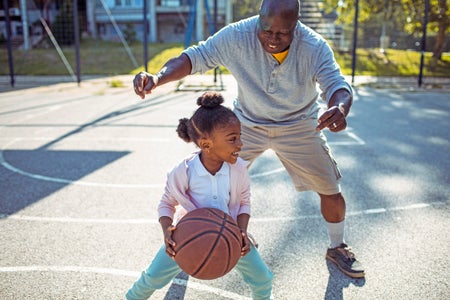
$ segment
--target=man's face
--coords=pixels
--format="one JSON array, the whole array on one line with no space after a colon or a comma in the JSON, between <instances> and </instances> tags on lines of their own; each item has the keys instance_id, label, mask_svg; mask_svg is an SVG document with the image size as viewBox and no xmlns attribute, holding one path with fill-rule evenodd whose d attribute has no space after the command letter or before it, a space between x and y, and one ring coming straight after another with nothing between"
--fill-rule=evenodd
<instances>
[{"instance_id":1,"label":"man's face","mask_svg":"<svg viewBox=\"0 0 450 300\"><path fill-rule=\"evenodd\" d=\"M259 19L258 30L257 36L263 47L266 52L273 54L282 52L288 48L292 41L294 36L294 32L297 25L298 17L293 16L287 17L285 15L263 16L260 15Z\"/></svg>"}]
</instances>

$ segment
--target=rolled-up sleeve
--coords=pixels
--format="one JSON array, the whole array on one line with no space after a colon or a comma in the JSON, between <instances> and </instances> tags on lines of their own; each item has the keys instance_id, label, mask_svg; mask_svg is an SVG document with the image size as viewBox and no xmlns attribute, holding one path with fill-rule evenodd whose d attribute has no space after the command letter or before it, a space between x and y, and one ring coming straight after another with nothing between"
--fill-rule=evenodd
<instances>
[{"instance_id":1,"label":"rolled-up sleeve","mask_svg":"<svg viewBox=\"0 0 450 300\"><path fill-rule=\"evenodd\" d=\"M237 46L237 41L232 40L233 34L233 26L226 26L205 41L198 42L198 45L192 46L184 50L183 53L189 57L192 65L191 74L200 73L204 73L213 68L225 65L228 60L228 55L233 52L232 48Z\"/></svg>"},{"instance_id":2,"label":"rolled-up sleeve","mask_svg":"<svg viewBox=\"0 0 450 300\"><path fill-rule=\"evenodd\" d=\"M337 90L344 89L353 95L353 90L351 86L345 79L341 72L340 67L337 63L334 57L334 54L331 48L327 43L323 42L320 48L317 52L317 56L316 60L317 64L316 73L316 80L319 84L320 90L322 91L321 98L328 103L332 96Z\"/></svg>"}]
</instances>

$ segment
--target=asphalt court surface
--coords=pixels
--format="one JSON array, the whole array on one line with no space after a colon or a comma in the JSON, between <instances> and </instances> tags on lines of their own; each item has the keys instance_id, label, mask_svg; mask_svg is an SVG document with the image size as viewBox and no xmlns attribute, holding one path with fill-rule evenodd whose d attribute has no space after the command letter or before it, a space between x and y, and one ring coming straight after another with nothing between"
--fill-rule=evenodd
<instances>
[{"instance_id":1,"label":"asphalt court surface","mask_svg":"<svg viewBox=\"0 0 450 300\"><path fill-rule=\"evenodd\" d=\"M176 83L159 88L144 102L132 93L131 76L121 76L124 87L110 88L111 78L90 80L78 86L68 83L0 93L0 241L0 299L123 299L127 290L151 260L163 241L157 218L156 207L164 186L166 173L195 147L176 137L175 129L180 117L189 117L196 108L195 99L206 89L214 89L212 76L192 76L185 83L183 91L174 92ZM449 225L450 175L450 93L442 90L384 90L361 87L357 90L347 132L327 136L343 174L342 188L347 200L347 240L365 266L367 275L365 279L349 279L324 259L328 238L320 212L318 197L312 192L299 193L294 190L289 177L273 153L268 150L251 167L253 211L249 230L259 242L261 254L274 273L274 299L447 299L450 293L448 252L450 245ZM157 292L151 299L251 299L250 290L233 270L223 278L210 281L195 280L181 273L172 284ZM237 89L233 77L223 76L225 90L221 91L230 107Z\"/></svg>"}]
</instances>

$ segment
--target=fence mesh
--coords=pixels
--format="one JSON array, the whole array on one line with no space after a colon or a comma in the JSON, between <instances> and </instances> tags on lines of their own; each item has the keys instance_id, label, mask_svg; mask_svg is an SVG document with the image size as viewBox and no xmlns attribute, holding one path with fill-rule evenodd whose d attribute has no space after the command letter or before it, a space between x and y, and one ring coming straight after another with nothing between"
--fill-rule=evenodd
<instances>
[{"instance_id":1,"label":"fence mesh","mask_svg":"<svg viewBox=\"0 0 450 300\"><path fill-rule=\"evenodd\" d=\"M186 34L192 33L189 20L195 5L194 0L147 0L146 4L154 2L156 13L147 12L149 17L144 23L144 0L28 0L16 1L8 0L0 2L0 35L1 53L0 75L10 75L12 69L7 56L8 49L12 55L13 75L57 75L70 81L74 80L78 53L81 57L80 66L81 77L127 74L144 65L144 56L148 47L152 52L147 55L151 60L162 49L181 46L186 39ZM412 0L398 0L394 1L380 0L354 1L333 0L315 1L301 1L301 21L323 35L331 44L344 74L417 77L421 71L425 77L450 78L450 63L449 22L450 8L447 1L437 0L422 1ZM207 0L208 11L204 12L205 38L209 35L208 25L214 12L214 3L219 3L218 29L226 24L225 7L226 0ZM74 5L77 9L79 32L75 32ZM10 34L7 33L6 11L8 13ZM428 22L425 40L423 28L424 22ZM143 45L145 31L149 42L147 46ZM259 0L251 7L256 13ZM76 33L80 38L80 43L76 44ZM248 6L250 1L240 1ZM240 5L238 1L233 1L233 5ZM354 18L358 8L358 19ZM151 28L157 28L152 34ZM425 3L431 4L426 8Z\"/></svg>"}]
</instances>

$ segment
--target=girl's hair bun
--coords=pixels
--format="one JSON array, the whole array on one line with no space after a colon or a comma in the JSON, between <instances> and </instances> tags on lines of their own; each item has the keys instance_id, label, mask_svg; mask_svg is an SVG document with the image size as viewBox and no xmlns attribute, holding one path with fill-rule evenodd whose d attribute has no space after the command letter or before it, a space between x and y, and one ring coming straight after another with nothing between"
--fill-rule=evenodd
<instances>
[{"instance_id":1,"label":"girl's hair bun","mask_svg":"<svg viewBox=\"0 0 450 300\"><path fill-rule=\"evenodd\" d=\"M197 105L198 105L205 108L213 108L218 106L224 102L224 98L223 97L220 93L216 92L205 92L204 94L197 99Z\"/></svg>"},{"instance_id":2,"label":"girl's hair bun","mask_svg":"<svg viewBox=\"0 0 450 300\"><path fill-rule=\"evenodd\" d=\"M188 128L190 120L186 118L181 118L183 119L179 119L179 123L177 127L176 131L178 134L178 136L186 142L188 143L192 141L191 137L189 134L189 128Z\"/></svg>"}]
</instances>

